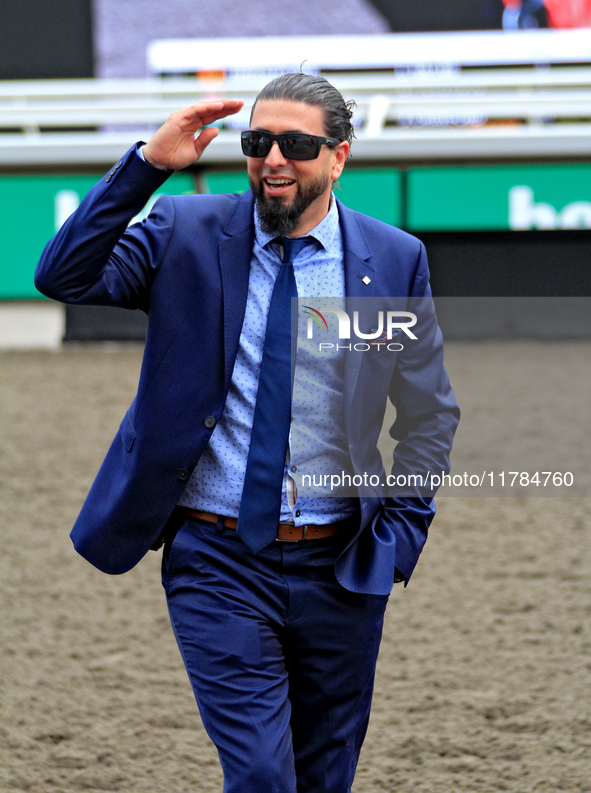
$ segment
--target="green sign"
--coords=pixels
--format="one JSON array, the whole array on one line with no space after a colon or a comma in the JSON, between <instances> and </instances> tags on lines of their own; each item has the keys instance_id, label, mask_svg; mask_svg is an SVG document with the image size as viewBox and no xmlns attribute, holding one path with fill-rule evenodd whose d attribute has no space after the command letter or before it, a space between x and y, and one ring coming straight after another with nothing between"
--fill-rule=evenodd
<instances>
[{"instance_id":1,"label":"green sign","mask_svg":"<svg viewBox=\"0 0 591 793\"><path fill-rule=\"evenodd\" d=\"M409 231L465 231L591 228L591 165L546 165L418 168L406 173L406 207L403 206L403 173L392 168L347 168L335 188L336 195L347 206L394 225L401 225L404 208ZM42 297L33 286L34 269L45 245L102 175L95 174L82 176L0 176L0 299L37 299ZM241 192L248 189L246 170L227 172L208 172L203 177L203 188L210 193ZM146 215L159 194L174 194L194 192L193 178L187 174L175 174L163 185L136 220Z\"/></svg>"},{"instance_id":2,"label":"green sign","mask_svg":"<svg viewBox=\"0 0 591 793\"><path fill-rule=\"evenodd\" d=\"M407 175L407 228L412 231L465 230L511 230L591 228L591 165L531 165L533 166L459 167L428 168L411 170Z\"/></svg>"},{"instance_id":3,"label":"green sign","mask_svg":"<svg viewBox=\"0 0 591 793\"><path fill-rule=\"evenodd\" d=\"M344 171L336 186L335 195L348 207L395 226L400 226L402 221L402 176L401 172L391 168L355 169L351 168Z\"/></svg>"},{"instance_id":4,"label":"green sign","mask_svg":"<svg viewBox=\"0 0 591 793\"><path fill-rule=\"evenodd\" d=\"M33 282L34 270L45 245L103 174L80 176L0 176L0 299L38 299L43 297L35 288ZM194 192L193 179L185 174L174 174L152 198L142 213L133 221L142 219L160 194L173 194Z\"/></svg>"},{"instance_id":5,"label":"green sign","mask_svg":"<svg viewBox=\"0 0 591 793\"><path fill-rule=\"evenodd\" d=\"M362 169L346 168L335 187L335 195L348 207L393 225L400 226L402 214L401 209L402 205L401 172L391 168L380 168ZM229 172L211 172L206 174L203 179L205 190L211 193L241 193L249 188L246 170Z\"/></svg>"}]
</instances>

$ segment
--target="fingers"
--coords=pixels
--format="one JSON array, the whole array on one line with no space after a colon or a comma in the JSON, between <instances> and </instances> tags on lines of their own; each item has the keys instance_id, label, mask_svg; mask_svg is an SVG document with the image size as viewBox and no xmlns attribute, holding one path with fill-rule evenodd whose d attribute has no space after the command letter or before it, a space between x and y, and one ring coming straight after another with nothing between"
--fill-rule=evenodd
<instances>
[{"instance_id":1,"label":"fingers","mask_svg":"<svg viewBox=\"0 0 591 793\"><path fill-rule=\"evenodd\" d=\"M205 149L219 133L218 129L214 127L208 127L203 129L194 142L195 153L198 160L201 157Z\"/></svg>"},{"instance_id":2,"label":"fingers","mask_svg":"<svg viewBox=\"0 0 591 793\"><path fill-rule=\"evenodd\" d=\"M156 167L172 170L179 170L186 167L199 158L205 149L218 134L217 128L209 127L209 125L220 119L238 112L244 105L242 100L223 99L202 102L174 113L152 137L144 148L144 156L148 162ZM194 138L195 133L200 132L198 137Z\"/></svg>"},{"instance_id":3,"label":"fingers","mask_svg":"<svg viewBox=\"0 0 591 793\"><path fill-rule=\"evenodd\" d=\"M202 102L179 111L178 118L181 126L192 127L196 129L212 123L229 115L232 115L240 111L244 104L242 100L225 99L223 100Z\"/></svg>"}]
</instances>

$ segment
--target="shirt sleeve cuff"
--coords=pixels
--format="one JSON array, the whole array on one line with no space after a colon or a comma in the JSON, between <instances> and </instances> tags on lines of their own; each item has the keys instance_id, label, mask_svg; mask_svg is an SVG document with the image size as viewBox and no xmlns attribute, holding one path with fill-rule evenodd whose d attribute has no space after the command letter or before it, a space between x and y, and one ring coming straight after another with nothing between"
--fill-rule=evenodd
<instances>
[{"instance_id":1,"label":"shirt sleeve cuff","mask_svg":"<svg viewBox=\"0 0 591 793\"><path fill-rule=\"evenodd\" d=\"M165 172L166 173L173 173L174 171L175 170L165 169L159 169L152 165L148 162L146 160L143 152L144 146L140 146L136 151L137 155L138 156L150 167L155 169L156 170L160 170Z\"/></svg>"}]
</instances>

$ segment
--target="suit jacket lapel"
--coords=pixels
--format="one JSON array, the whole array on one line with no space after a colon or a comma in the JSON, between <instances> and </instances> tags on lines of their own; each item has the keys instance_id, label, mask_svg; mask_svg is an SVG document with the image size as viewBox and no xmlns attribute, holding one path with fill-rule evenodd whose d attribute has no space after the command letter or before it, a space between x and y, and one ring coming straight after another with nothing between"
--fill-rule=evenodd
<instances>
[{"instance_id":1,"label":"suit jacket lapel","mask_svg":"<svg viewBox=\"0 0 591 793\"><path fill-rule=\"evenodd\" d=\"M345 291L347 299L347 309L352 322L355 301L349 298L371 297L375 294L376 280L375 269L370 262L372 252L361 227L354 212L350 210L337 200L341 230L343 238L345 274ZM344 406L345 424L348 432L350 410L362 360L363 355L352 351L345 359ZM352 338L349 343L354 344L356 340ZM359 300L355 308L359 309ZM369 282L362 280L369 278Z\"/></svg>"},{"instance_id":2,"label":"suit jacket lapel","mask_svg":"<svg viewBox=\"0 0 591 793\"><path fill-rule=\"evenodd\" d=\"M254 226L253 222L254 200L251 191L247 191L237 200L235 209L224 231L225 237L219 242L219 257L222 283L224 315L224 363L226 392L229 386L237 351L246 308L251 260L254 241Z\"/></svg>"}]
</instances>

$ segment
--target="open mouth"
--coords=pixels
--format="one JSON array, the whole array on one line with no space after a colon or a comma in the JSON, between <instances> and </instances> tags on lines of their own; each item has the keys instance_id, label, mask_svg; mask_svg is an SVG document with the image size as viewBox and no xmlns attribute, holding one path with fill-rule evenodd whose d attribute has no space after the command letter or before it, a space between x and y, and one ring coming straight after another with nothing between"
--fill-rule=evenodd
<instances>
[{"instance_id":1,"label":"open mouth","mask_svg":"<svg viewBox=\"0 0 591 793\"><path fill-rule=\"evenodd\" d=\"M280 195L285 193L295 184L295 180L287 177L265 177L263 180L268 193L272 195Z\"/></svg>"}]
</instances>

